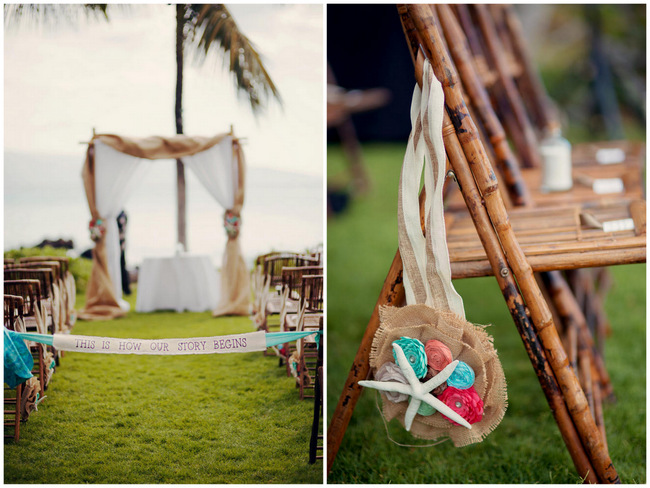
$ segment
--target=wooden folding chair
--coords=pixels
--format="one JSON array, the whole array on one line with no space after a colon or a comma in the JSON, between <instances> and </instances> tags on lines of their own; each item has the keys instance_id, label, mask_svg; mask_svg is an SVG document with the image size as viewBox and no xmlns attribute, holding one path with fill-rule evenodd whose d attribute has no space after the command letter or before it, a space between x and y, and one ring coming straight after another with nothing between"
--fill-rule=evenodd
<instances>
[{"instance_id":1,"label":"wooden folding chair","mask_svg":"<svg viewBox=\"0 0 650 488\"><path fill-rule=\"evenodd\" d=\"M465 104L454 66L449 63L450 58L440 31L435 12L425 5L399 6L400 15L416 66L416 79L421 80L421 65L415 56L423 49L444 89L446 110L443 126L443 137L449 162L460 186L484 254L469 267L472 273L487 264L496 278L525 346L544 392L578 472L588 481L617 482L618 476L609 457L602 435L589 409L587 398L573 369L569 367L568 357L556 329L551 311L532 272L558 269L558 258L562 268L569 269L587 265L619 264L628 258L621 260L621 252L611 248L603 254L599 246L611 238L605 235L582 247L575 227L569 230L574 236L559 246L557 255L540 253L528 259L513 228L515 220L523 222L537 216L531 210L515 219L516 211L507 212L495 174L492 169L478 130ZM398 252L394 259L333 416L328 433L328 469L333 461L361 390L358 381L367 378L369 371L368 356L371 342L379 324L378 307L385 304L398 305L404 303L404 291L401 285L401 260ZM628 251L633 255L627 262L645 261L645 222L637 222L634 243ZM529 229L528 251L548 241L548 236L537 235ZM630 216L630 207L619 209L623 215ZM560 228L554 228L554 237L562 233ZM575 258L577 251L584 258L578 262ZM454 260L452 256L452 274L459 275L454 270Z\"/></svg>"},{"instance_id":2,"label":"wooden folding chair","mask_svg":"<svg viewBox=\"0 0 650 488\"><path fill-rule=\"evenodd\" d=\"M323 459L323 436L321 426L321 421L323 413L322 407L323 405L323 346L322 348L323 339L321 335L320 342L318 349L317 359L314 377L314 411L310 441L309 456L309 463L313 464L319 459ZM319 323L319 330L323 331L323 318L321 317Z\"/></svg>"},{"instance_id":3,"label":"wooden folding chair","mask_svg":"<svg viewBox=\"0 0 650 488\"><path fill-rule=\"evenodd\" d=\"M304 266L302 267L284 267L282 271L282 278L281 293L283 304L280 314L280 331L297 331L300 304L302 299L303 276L312 275L322 275L323 270L323 266ZM278 366L282 366L284 362L291 354L295 348L291 346L294 343L284 343ZM290 375L288 368L287 369L287 375Z\"/></svg>"},{"instance_id":4,"label":"wooden folding chair","mask_svg":"<svg viewBox=\"0 0 650 488\"><path fill-rule=\"evenodd\" d=\"M40 300L41 308L40 312L46 327L47 333L53 334L59 331L59 308L60 302L56 300L53 285L55 276L52 268L9 268L5 267L4 272L4 276L5 280L38 280L40 283ZM62 351L56 351L51 345L50 347L58 367Z\"/></svg>"},{"instance_id":5,"label":"wooden folding chair","mask_svg":"<svg viewBox=\"0 0 650 488\"><path fill-rule=\"evenodd\" d=\"M287 331L317 330L323 315L323 274L303 274L300 278L298 313L290 316L285 321ZM311 350L305 355L302 345L306 343L306 339L301 339L296 342L285 343L283 347L286 357L291 358L298 351L297 359L300 371L308 375L313 375L313 371L315 354ZM287 359L287 377L292 375L291 362ZM307 350L313 349L313 341L309 338ZM297 379L301 389L300 395L303 396L303 389L300 378Z\"/></svg>"},{"instance_id":6,"label":"wooden folding chair","mask_svg":"<svg viewBox=\"0 0 650 488\"><path fill-rule=\"evenodd\" d=\"M485 6L473 6L471 12L481 19L481 31L474 28L471 21L470 8L464 5L455 5L456 17L452 13L452 8L443 6L438 8L442 29L446 37L452 59L458 68L459 74L468 95L468 100L477 116L484 146L489 149L490 141L497 141L492 149L503 179L508 182L509 197L515 205L532 206L556 206L559 214L565 209L575 212L571 204L596 205L611 208L631 202L630 209L633 213L645 213L645 205L636 201L642 197L638 182L629 186L630 190L621 196L612 197L599 195L587 188L579 186L569 192L545 193L540 191L540 170L520 168L516 163L518 158L511 153L499 120L492 108L496 111L500 108L503 115L504 96L515 108L505 112L505 116L522 120L529 126L521 98L513 87L514 81L505 77L506 66L513 66L512 62L501 58L502 54L494 26ZM597 336L598 363L603 364L604 332L608 325L602 304L601 294L594 288L593 276L605 276L602 270L595 274L590 270L576 270L571 273L574 294L579 294L582 298L576 309L576 302L561 276L548 277L544 282L553 289L550 293L557 308L564 309L568 307L580 316L572 321L585 322L590 326L590 333ZM499 65L498 73L492 77L501 81L500 90L493 94L492 99L500 100L501 104L490 105L487 89L483 86L489 77L481 69L483 57L482 49L486 50L490 63ZM605 381L604 388L607 396L611 396L611 386ZM529 140L522 130L518 137L512 140ZM601 368L601 375L606 381L607 375ZM536 153L536 148L528 147L530 153ZM518 128L518 122L511 125ZM461 22L465 32L459 27ZM568 350L576 350L576 345ZM498 85L494 80L492 87ZM588 339L590 345L595 341ZM592 215L586 210L585 215Z\"/></svg>"},{"instance_id":7,"label":"wooden folding chair","mask_svg":"<svg viewBox=\"0 0 650 488\"><path fill-rule=\"evenodd\" d=\"M38 316L40 308L40 282L37 280L6 280L4 283L4 291L6 295L18 296L23 298L23 307L21 311L21 330L16 328L12 329L22 332L45 333L45 325L41 317ZM29 342L29 348L34 360L34 365L32 372L39 380L41 388L41 396L43 396L51 377L51 372L49 366L45 364L46 349L43 344Z\"/></svg>"},{"instance_id":8,"label":"wooden folding chair","mask_svg":"<svg viewBox=\"0 0 650 488\"><path fill-rule=\"evenodd\" d=\"M24 263L55 262L59 262L61 271L60 284L61 292L65 306L65 324L69 329L75 324L76 320L75 304L76 300L76 286L74 278L70 270L70 258L63 256L32 256L30 257L23 257L18 259L18 263Z\"/></svg>"},{"instance_id":9,"label":"wooden folding chair","mask_svg":"<svg viewBox=\"0 0 650 488\"><path fill-rule=\"evenodd\" d=\"M56 260L36 261L28 260L30 261L20 261L15 265L25 269L41 269L48 268L52 270L52 295L54 306L54 311L53 316L56 322L58 332L63 332L69 328L68 322L68 307L66 287L63 271L64 263Z\"/></svg>"},{"instance_id":10,"label":"wooden folding chair","mask_svg":"<svg viewBox=\"0 0 650 488\"><path fill-rule=\"evenodd\" d=\"M3 397L4 401L4 424L5 432L4 436L5 440L12 439L18 443L20 436L20 409L23 387L21 382L15 389L11 389L5 384ZM23 308L23 301L22 297L4 294L4 326L10 330L15 330L16 323L20 320ZM7 428L11 429L11 434L7 433Z\"/></svg>"},{"instance_id":11,"label":"wooden folding chair","mask_svg":"<svg viewBox=\"0 0 650 488\"><path fill-rule=\"evenodd\" d=\"M285 306L292 307L291 303L287 304L282 294L282 271L284 267L302 267L312 265L318 265L318 259L304 254L294 253L282 253L265 258L261 264L265 278L266 288L263 292L267 294L266 306L264 310L257 313L264 316L258 319L258 329L268 330L268 317L272 315L279 315Z\"/></svg>"}]
</instances>

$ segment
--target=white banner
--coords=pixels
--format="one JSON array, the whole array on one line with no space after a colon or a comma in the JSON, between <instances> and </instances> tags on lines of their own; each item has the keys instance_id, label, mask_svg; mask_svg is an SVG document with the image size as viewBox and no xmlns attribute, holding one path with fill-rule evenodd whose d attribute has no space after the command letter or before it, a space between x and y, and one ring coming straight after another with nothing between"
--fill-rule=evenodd
<instances>
[{"instance_id":1,"label":"white banner","mask_svg":"<svg viewBox=\"0 0 650 488\"><path fill-rule=\"evenodd\" d=\"M142 339L118 338L61 334L53 334L53 346L59 350L97 353L126 354L178 355L199 354L232 353L262 351L266 349L266 339L264 330L250 333L223 336L161 339L150 340Z\"/></svg>"}]
</instances>

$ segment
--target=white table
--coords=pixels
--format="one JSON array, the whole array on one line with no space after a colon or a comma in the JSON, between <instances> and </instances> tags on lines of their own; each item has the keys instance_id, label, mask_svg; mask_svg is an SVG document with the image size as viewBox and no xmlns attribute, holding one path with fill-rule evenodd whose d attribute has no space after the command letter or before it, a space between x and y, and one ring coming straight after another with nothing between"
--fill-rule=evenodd
<instances>
[{"instance_id":1,"label":"white table","mask_svg":"<svg viewBox=\"0 0 650 488\"><path fill-rule=\"evenodd\" d=\"M145 258L139 270L138 279L136 312L149 312L157 310L174 310L179 313L185 310L195 312L213 310L217 305L219 297L219 286L217 276L217 272L208 256L192 255L178 255L173 257L159 258Z\"/></svg>"}]
</instances>

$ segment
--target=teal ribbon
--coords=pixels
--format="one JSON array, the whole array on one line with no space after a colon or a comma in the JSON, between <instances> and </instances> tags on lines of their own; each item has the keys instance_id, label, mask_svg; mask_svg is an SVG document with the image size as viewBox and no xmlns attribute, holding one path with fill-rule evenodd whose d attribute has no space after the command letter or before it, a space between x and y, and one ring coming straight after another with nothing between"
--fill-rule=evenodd
<instances>
[{"instance_id":1,"label":"teal ribbon","mask_svg":"<svg viewBox=\"0 0 650 488\"><path fill-rule=\"evenodd\" d=\"M53 335L33 333L16 332L23 340L36 342L47 345L53 345Z\"/></svg>"},{"instance_id":2,"label":"teal ribbon","mask_svg":"<svg viewBox=\"0 0 650 488\"><path fill-rule=\"evenodd\" d=\"M311 335L316 334L316 338L317 346L320 347L320 338L323 332L324 331L318 330L312 331L283 332L266 332L266 343L267 347L270 347L281 344L294 341Z\"/></svg>"}]
</instances>

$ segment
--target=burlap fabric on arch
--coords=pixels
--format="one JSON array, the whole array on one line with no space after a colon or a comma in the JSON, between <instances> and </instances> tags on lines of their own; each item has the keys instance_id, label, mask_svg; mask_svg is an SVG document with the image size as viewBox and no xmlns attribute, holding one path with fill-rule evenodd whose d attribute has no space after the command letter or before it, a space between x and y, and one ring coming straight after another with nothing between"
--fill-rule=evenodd
<instances>
[{"instance_id":1,"label":"burlap fabric on arch","mask_svg":"<svg viewBox=\"0 0 650 488\"><path fill-rule=\"evenodd\" d=\"M130 138L112 134L95 135L89 144L82 173L82 177L92 219L102 218L96 207L94 141L97 139L116 150L135 157L149 159L177 159L207 150L219 143L230 134L226 133L210 137L193 137L182 135L167 137ZM105 236L96 241L93 253L93 263L87 287L85 308L79 311L78 318L88 320L108 320L123 316L127 313L120 308L109 273L106 252ZM229 238L223 255L222 284L222 299L212 315L247 315L249 307L248 291L249 287L248 274L237 238ZM234 164L238 164L238 179L234 182L235 192L233 211L239 216L244 200L244 165L243 152L236 138L233 138Z\"/></svg>"},{"instance_id":2,"label":"burlap fabric on arch","mask_svg":"<svg viewBox=\"0 0 650 488\"><path fill-rule=\"evenodd\" d=\"M472 425L471 429L453 424L437 412L430 416L416 415L410 431L417 438L434 440L449 437L457 448L481 441L501 422L507 407L506 381L503 370L490 336L485 332L484 327L472 324L450 312L439 311L422 304L417 304L400 308L384 306L380 308L380 326L373 341L370 357L370 365L375 373L385 362L394 362L392 346L393 341L406 337L417 339L424 343L435 338L448 346L454 359L460 360L471 366L475 373L474 388L484 403L484 412L482 420ZM404 426L404 415L408 406L408 400L398 403L390 402L382 392L383 413L387 421L397 418Z\"/></svg>"}]
</instances>

